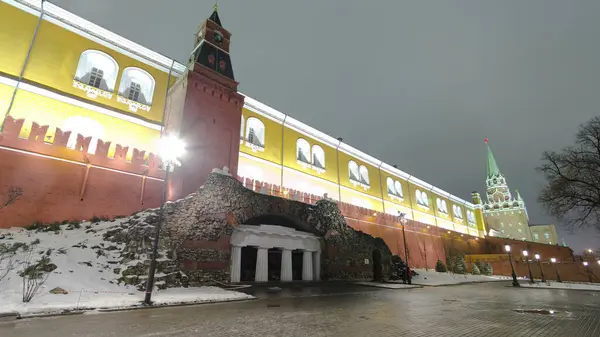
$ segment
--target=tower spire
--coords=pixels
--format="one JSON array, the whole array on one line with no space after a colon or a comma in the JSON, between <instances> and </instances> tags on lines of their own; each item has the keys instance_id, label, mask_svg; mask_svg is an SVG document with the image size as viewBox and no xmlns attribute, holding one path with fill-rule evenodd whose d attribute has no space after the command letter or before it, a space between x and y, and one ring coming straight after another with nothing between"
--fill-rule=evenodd
<instances>
[{"instance_id":1,"label":"tower spire","mask_svg":"<svg viewBox=\"0 0 600 337\"><path fill-rule=\"evenodd\" d=\"M209 18L209 20L210 20L217 24L218 26L223 27L220 19L218 13L218 2L217 0L213 6L213 12Z\"/></svg>"},{"instance_id":2,"label":"tower spire","mask_svg":"<svg viewBox=\"0 0 600 337\"><path fill-rule=\"evenodd\" d=\"M489 145L489 141L486 137L485 141L487 148L487 174L488 178L500 174L500 171L497 164L491 149Z\"/></svg>"}]
</instances>

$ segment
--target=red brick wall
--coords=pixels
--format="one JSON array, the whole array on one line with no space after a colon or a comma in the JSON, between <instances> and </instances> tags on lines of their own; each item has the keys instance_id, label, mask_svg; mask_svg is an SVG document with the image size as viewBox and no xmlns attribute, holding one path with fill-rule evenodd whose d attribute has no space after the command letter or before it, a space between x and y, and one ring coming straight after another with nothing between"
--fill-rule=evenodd
<instances>
[{"instance_id":1,"label":"red brick wall","mask_svg":"<svg viewBox=\"0 0 600 337\"><path fill-rule=\"evenodd\" d=\"M244 104L244 97L237 92L237 83L200 65L196 65L193 71L188 73L187 90L181 120L181 125L175 125L171 127L179 131L179 135L187 145L187 151L181 167L177 168L170 182L170 199L179 199L197 191L203 184L214 168L222 168L227 165L231 172L237 173L239 153L239 137L241 125L242 108Z\"/></svg>"},{"instance_id":2,"label":"red brick wall","mask_svg":"<svg viewBox=\"0 0 600 337\"><path fill-rule=\"evenodd\" d=\"M120 147L114 157L107 157L108 148L111 144L100 141L95 155L86 153L91 139L79 137L78 150L69 149L65 147L70 132L63 133L59 128L53 144L44 142L47 126L41 127L34 123L29 139L23 139L18 137L24 120L15 120L9 117L0 136L0 202L4 202L9 187L17 187L23 189L23 194L16 202L0 210L0 228L29 225L37 221L48 223L56 221L89 219L94 216L105 217L112 217L131 214L136 211L159 206L164 176L164 172L159 170L159 161L152 153L147 156L144 152L133 149L133 157L131 162L125 160L127 148Z\"/></svg>"}]
</instances>

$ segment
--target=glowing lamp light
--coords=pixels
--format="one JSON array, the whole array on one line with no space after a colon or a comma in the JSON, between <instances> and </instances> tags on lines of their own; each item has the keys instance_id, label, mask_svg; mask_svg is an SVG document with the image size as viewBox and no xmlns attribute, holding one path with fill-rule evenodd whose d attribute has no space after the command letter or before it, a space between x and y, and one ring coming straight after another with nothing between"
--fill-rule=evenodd
<instances>
[{"instance_id":1,"label":"glowing lamp light","mask_svg":"<svg viewBox=\"0 0 600 337\"><path fill-rule=\"evenodd\" d=\"M161 159L170 165L174 165L178 166L181 165L179 159L185 155L186 151L186 144L180 139L172 135L168 135L159 139L158 146L158 153Z\"/></svg>"},{"instance_id":2,"label":"glowing lamp light","mask_svg":"<svg viewBox=\"0 0 600 337\"><path fill-rule=\"evenodd\" d=\"M586 268L588 266L588 262L586 261L584 261L583 264Z\"/></svg>"},{"instance_id":3,"label":"glowing lamp light","mask_svg":"<svg viewBox=\"0 0 600 337\"><path fill-rule=\"evenodd\" d=\"M511 250L511 246L509 245L505 245L505 250L508 252L512 251Z\"/></svg>"},{"instance_id":4,"label":"glowing lamp light","mask_svg":"<svg viewBox=\"0 0 600 337\"><path fill-rule=\"evenodd\" d=\"M554 258L552 258L549 260L553 263L556 263L556 258L552 257Z\"/></svg>"},{"instance_id":5,"label":"glowing lamp light","mask_svg":"<svg viewBox=\"0 0 600 337\"><path fill-rule=\"evenodd\" d=\"M588 249L588 251L587 249L588 253L592 253L592 249Z\"/></svg>"},{"instance_id":6,"label":"glowing lamp light","mask_svg":"<svg viewBox=\"0 0 600 337\"><path fill-rule=\"evenodd\" d=\"M522 252L523 256L527 257L528 256L528 252L529 251L525 250Z\"/></svg>"},{"instance_id":7,"label":"glowing lamp light","mask_svg":"<svg viewBox=\"0 0 600 337\"><path fill-rule=\"evenodd\" d=\"M539 260L540 259L540 255L538 254L536 254L534 255L536 260Z\"/></svg>"}]
</instances>

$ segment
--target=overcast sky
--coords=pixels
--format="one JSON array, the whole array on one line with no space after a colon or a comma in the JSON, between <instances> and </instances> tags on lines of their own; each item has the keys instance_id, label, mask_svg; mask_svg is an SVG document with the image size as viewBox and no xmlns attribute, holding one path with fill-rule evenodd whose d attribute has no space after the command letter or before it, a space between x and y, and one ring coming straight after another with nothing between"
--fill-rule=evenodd
<instances>
[{"instance_id":1,"label":"overcast sky","mask_svg":"<svg viewBox=\"0 0 600 337\"><path fill-rule=\"evenodd\" d=\"M219 13L223 24L232 34L232 63L241 91L334 137L341 137L352 146L469 201L471 191L485 192L485 137L489 138L498 163L512 190L519 189L527 204L531 223L555 223L535 201L543 179L535 170L542 152L547 149L558 149L571 143L578 125L598 114L600 91L600 19L600 0L512 0L492 1L470 0L409 1L387 0L314 0L292 1L270 0L221 0ZM193 45L193 35L198 25L211 14L213 0L50 0L60 6L164 55L186 62ZM576 251L588 247L598 247L598 234L594 232L570 234L559 227L559 233Z\"/></svg>"}]
</instances>

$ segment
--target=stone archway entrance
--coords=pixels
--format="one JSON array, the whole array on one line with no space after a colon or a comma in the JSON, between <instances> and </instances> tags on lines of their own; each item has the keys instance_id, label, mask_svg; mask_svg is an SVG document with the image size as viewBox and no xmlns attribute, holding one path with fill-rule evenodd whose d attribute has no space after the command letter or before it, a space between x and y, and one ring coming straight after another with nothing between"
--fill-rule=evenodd
<instances>
[{"instance_id":1,"label":"stone archway entrance","mask_svg":"<svg viewBox=\"0 0 600 337\"><path fill-rule=\"evenodd\" d=\"M231 237L231 262L230 269L231 283L237 283L244 281L264 282L273 281L289 282L300 277L304 281L320 280L321 246L318 237L313 234L286 227L273 225L239 225L234 231ZM253 257L256 250L256 258Z\"/></svg>"}]
</instances>

